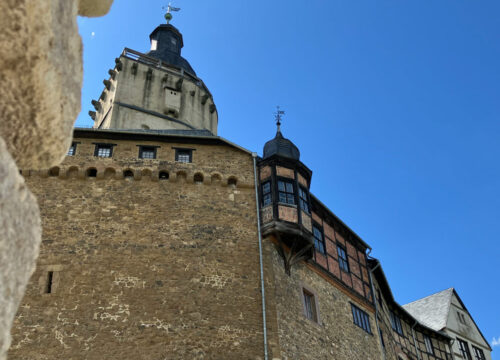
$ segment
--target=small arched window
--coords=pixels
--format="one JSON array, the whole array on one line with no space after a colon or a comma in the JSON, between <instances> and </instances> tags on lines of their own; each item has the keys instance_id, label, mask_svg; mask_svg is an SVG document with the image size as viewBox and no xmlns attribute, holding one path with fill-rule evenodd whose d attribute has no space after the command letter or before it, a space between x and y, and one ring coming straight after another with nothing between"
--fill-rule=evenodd
<instances>
[{"instance_id":1,"label":"small arched window","mask_svg":"<svg viewBox=\"0 0 500 360\"><path fill-rule=\"evenodd\" d=\"M159 180L168 180L169 178L169 173L166 171L160 171L159 174Z\"/></svg>"},{"instance_id":2,"label":"small arched window","mask_svg":"<svg viewBox=\"0 0 500 360\"><path fill-rule=\"evenodd\" d=\"M202 174L200 173L196 173L194 176L194 182L195 184L199 184L203 183L204 178Z\"/></svg>"},{"instance_id":3,"label":"small arched window","mask_svg":"<svg viewBox=\"0 0 500 360\"><path fill-rule=\"evenodd\" d=\"M48 174L49 174L50 177L55 177L59 176L60 169L58 168L60 167L54 167L50 169Z\"/></svg>"},{"instance_id":4,"label":"small arched window","mask_svg":"<svg viewBox=\"0 0 500 360\"><path fill-rule=\"evenodd\" d=\"M87 177L96 177L97 175L97 169L93 168L88 168L90 169L87 169L86 173Z\"/></svg>"},{"instance_id":5,"label":"small arched window","mask_svg":"<svg viewBox=\"0 0 500 360\"><path fill-rule=\"evenodd\" d=\"M228 180L227 185L228 183L228 186L236 187L237 183L237 179L234 177L230 177Z\"/></svg>"},{"instance_id":6,"label":"small arched window","mask_svg":"<svg viewBox=\"0 0 500 360\"><path fill-rule=\"evenodd\" d=\"M123 170L123 175L125 179L132 179L134 178L134 174L132 170L128 169L124 171Z\"/></svg>"}]
</instances>

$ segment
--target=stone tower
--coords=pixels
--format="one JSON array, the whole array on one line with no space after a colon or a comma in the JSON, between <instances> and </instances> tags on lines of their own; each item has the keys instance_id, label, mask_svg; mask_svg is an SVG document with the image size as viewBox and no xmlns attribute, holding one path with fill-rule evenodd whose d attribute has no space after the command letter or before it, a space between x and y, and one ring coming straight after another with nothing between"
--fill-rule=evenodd
<instances>
[{"instance_id":1,"label":"stone tower","mask_svg":"<svg viewBox=\"0 0 500 360\"><path fill-rule=\"evenodd\" d=\"M115 68L109 71L110 78L104 81L105 87L99 99L91 101L95 108L90 114L94 121L94 128L103 129L207 130L216 136L218 120L217 110L210 92L201 79L197 77L189 62L181 56L181 50L183 46L183 38L179 30L170 24L161 24L150 34L151 50L146 54L125 48L120 57L115 60Z\"/></svg>"}]
</instances>

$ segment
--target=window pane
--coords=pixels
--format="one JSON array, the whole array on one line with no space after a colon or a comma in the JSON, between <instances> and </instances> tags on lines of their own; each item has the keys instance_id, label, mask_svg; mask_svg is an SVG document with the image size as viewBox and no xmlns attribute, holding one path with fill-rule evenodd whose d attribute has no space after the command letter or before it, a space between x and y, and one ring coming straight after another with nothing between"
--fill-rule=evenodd
<instances>
[{"instance_id":1,"label":"window pane","mask_svg":"<svg viewBox=\"0 0 500 360\"><path fill-rule=\"evenodd\" d=\"M263 201L263 205L265 206L271 204L271 194L267 194L265 195L264 196Z\"/></svg>"},{"instance_id":2,"label":"window pane","mask_svg":"<svg viewBox=\"0 0 500 360\"><path fill-rule=\"evenodd\" d=\"M270 182L267 182L263 184L263 193L265 194L269 193L271 189L270 186Z\"/></svg>"},{"instance_id":3,"label":"window pane","mask_svg":"<svg viewBox=\"0 0 500 360\"><path fill-rule=\"evenodd\" d=\"M292 193L294 192L293 188L293 184L292 183L288 183L287 181L286 186L286 190L288 193Z\"/></svg>"},{"instance_id":4,"label":"window pane","mask_svg":"<svg viewBox=\"0 0 500 360\"><path fill-rule=\"evenodd\" d=\"M288 204L295 204L295 198L293 194L287 194L287 199Z\"/></svg>"},{"instance_id":5,"label":"window pane","mask_svg":"<svg viewBox=\"0 0 500 360\"><path fill-rule=\"evenodd\" d=\"M283 192L287 191L285 189L285 183L282 181L278 181L278 190Z\"/></svg>"},{"instance_id":6,"label":"window pane","mask_svg":"<svg viewBox=\"0 0 500 360\"><path fill-rule=\"evenodd\" d=\"M98 149L97 156L100 157L110 157L111 155L111 148L109 147L99 147Z\"/></svg>"}]
</instances>

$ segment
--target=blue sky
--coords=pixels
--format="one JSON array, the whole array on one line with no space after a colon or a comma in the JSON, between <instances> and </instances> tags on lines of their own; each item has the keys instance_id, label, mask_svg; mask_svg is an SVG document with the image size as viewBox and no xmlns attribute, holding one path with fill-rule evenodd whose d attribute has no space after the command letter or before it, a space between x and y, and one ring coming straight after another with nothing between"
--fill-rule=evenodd
<instances>
[{"instance_id":1,"label":"blue sky","mask_svg":"<svg viewBox=\"0 0 500 360\"><path fill-rule=\"evenodd\" d=\"M278 103L286 111L282 132L300 148L302 161L313 171L312 191L373 248L372 255L380 259L398 302L403 304L450 287L455 287L489 342L500 336L500 232L499 228L500 206L500 120L500 40L500 1L430 0L411 1L393 0L313 0L309 1L277 0L267 2L179 0L173 4L182 8L181 13L174 13L173 23L184 35L183 55L211 90L219 113L219 135L260 154L264 143L275 135L273 113ZM117 0L106 17L94 19L80 18L79 23L84 46L84 80L82 112L76 126L92 126L88 114L91 99L99 97L108 71L125 46L142 52L149 49L149 33L163 20L162 1ZM500 346L495 346L492 359L500 360Z\"/></svg>"}]
</instances>

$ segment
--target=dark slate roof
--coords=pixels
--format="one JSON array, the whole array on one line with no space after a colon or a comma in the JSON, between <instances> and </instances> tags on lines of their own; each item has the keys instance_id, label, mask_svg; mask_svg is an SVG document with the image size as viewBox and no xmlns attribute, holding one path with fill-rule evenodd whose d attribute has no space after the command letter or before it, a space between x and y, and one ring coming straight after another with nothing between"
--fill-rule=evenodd
<instances>
[{"instance_id":1,"label":"dark slate roof","mask_svg":"<svg viewBox=\"0 0 500 360\"><path fill-rule=\"evenodd\" d=\"M155 40L157 41L156 50L152 50L145 54L158 59L167 64L183 70L195 76L197 75L188 61L181 56L181 50L183 46L183 40L182 35L177 28L170 24L162 24L153 31L150 36L151 41Z\"/></svg>"},{"instance_id":2,"label":"dark slate roof","mask_svg":"<svg viewBox=\"0 0 500 360\"><path fill-rule=\"evenodd\" d=\"M407 311L420 322L436 331L440 331L446 327L450 307L453 293L453 288L450 288L437 293L402 306Z\"/></svg>"},{"instance_id":3,"label":"dark slate roof","mask_svg":"<svg viewBox=\"0 0 500 360\"><path fill-rule=\"evenodd\" d=\"M111 128L106 130L125 132L142 133L146 134L169 135L182 135L193 136L216 137L209 130L203 129L190 130L178 129L167 129L163 130L147 129L115 129Z\"/></svg>"},{"instance_id":4,"label":"dark slate roof","mask_svg":"<svg viewBox=\"0 0 500 360\"><path fill-rule=\"evenodd\" d=\"M300 160L300 152L298 148L288 139L284 138L280 130L278 130L276 134L275 138L265 143L263 154L263 158L265 159L274 155L277 155L295 160Z\"/></svg>"}]
</instances>

